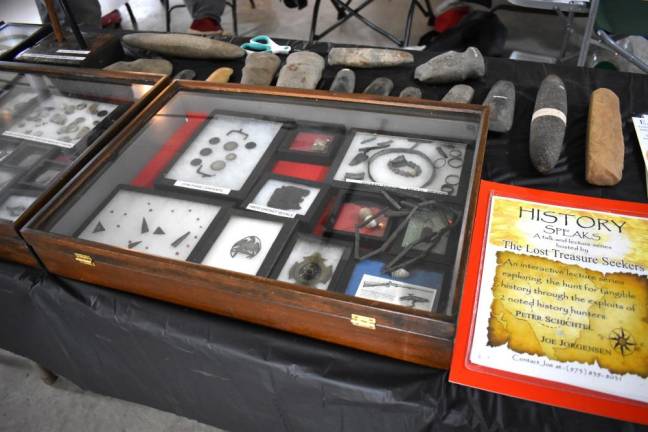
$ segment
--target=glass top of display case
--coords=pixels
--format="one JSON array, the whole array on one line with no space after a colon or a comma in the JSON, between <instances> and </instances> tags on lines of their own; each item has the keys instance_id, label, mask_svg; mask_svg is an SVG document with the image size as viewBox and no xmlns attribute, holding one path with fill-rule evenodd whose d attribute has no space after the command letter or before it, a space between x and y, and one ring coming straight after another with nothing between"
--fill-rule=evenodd
<instances>
[{"instance_id":1,"label":"glass top of display case","mask_svg":"<svg viewBox=\"0 0 648 432\"><path fill-rule=\"evenodd\" d=\"M7 24L0 25L0 56L1 56L29 38L41 28L41 25L33 24L25 24L9 23Z\"/></svg>"},{"instance_id":2,"label":"glass top of display case","mask_svg":"<svg viewBox=\"0 0 648 432\"><path fill-rule=\"evenodd\" d=\"M147 93L155 82L150 77L129 80L105 76L92 76L80 71L73 73L66 69L53 68L54 72L40 72L27 66L0 66L0 222L14 222L51 186L56 183L62 174L140 97Z\"/></svg>"},{"instance_id":3,"label":"glass top of display case","mask_svg":"<svg viewBox=\"0 0 648 432\"><path fill-rule=\"evenodd\" d=\"M113 247L124 253L146 254L254 276L260 276L310 288L426 312L451 314L474 178L483 131L484 113L480 108L437 107L345 99L338 100L238 90L201 92L182 88L155 110L107 150L91 175L40 227L56 235Z\"/></svg>"}]
</instances>

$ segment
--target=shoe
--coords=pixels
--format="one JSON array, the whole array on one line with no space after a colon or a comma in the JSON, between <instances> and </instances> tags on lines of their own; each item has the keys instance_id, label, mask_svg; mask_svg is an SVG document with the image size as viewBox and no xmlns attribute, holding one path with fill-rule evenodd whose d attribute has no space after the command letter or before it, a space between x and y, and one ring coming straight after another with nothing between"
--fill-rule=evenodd
<instances>
[{"instance_id":1,"label":"shoe","mask_svg":"<svg viewBox=\"0 0 648 432\"><path fill-rule=\"evenodd\" d=\"M206 18L197 19L193 21L188 31L189 33L205 35L223 35L223 30L219 22L215 19L208 17L204 17Z\"/></svg>"},{"instance_id":2,"label":"shoe","mask_svg":"<svg viewBox=\"0 0 648 432\"><path fill-rule=\"evenodd\" d=\"M101 19L101 24L102 28L119 28L122 20L121 13L115 9L105 15Z\"/></svg>"}]
</instances>

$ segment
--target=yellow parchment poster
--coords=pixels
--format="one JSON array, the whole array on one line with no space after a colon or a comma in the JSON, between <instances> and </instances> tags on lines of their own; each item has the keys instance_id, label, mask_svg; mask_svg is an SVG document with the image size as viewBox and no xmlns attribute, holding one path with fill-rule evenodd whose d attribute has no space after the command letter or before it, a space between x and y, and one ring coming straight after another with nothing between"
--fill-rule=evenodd
<instances>
[{"instance_id":1,"label":"yellow parchment poster","mask_svg":"<svg viewBox=\"0 0 648 432\"><path fill-rule=\"evenodd\" d=\"M491 200L474 337L470 355L473 363L508 371L566 383L641 401L648 401L648 220L637 217L550 205L497 196Z\"/></svg>"}]
</instances>

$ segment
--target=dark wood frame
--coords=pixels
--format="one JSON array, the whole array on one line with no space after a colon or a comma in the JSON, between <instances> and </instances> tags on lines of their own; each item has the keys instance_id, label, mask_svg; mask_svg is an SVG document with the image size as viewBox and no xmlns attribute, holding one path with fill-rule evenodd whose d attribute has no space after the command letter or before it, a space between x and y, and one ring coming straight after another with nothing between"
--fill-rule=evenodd
<instances>
[{"instance_id":1,"label":"dark wood frame","mask_svg":"<svg viewBox=\"0 0 648 432\"><path fill-rule=\"evenodd\" d=\"M93 143L87 146L57 179L41 193L34 203L14 222L0 221L0 259L15 262L34 267L40 267L38 259L20 234L20 230L36 213L43 206L115 135L168 83L169 78L161 75L152 74L117 72L90 69L35 65L9 62L0 62L0 70L22 74L42 74L52 77L98 80L118 84L144 84L152 86L151 90L128 108L121 117L95 138Z\"/></svg>"},{"instance_id":2,"label":"dark wood frame","mask_svg":"<svg viewBox=\"0 0 648 432\"><path fill-rule=\"evenodd\" d=\"M4 28L10 26L33 26L40 27L27 38L11 49L0 55L0 60L5 61L11 60L19 53L27 48L32 46L41 39L51 32L51 27L48 23L43 25L28 23L14 23L9 22L0 24L0 31Z\"/></svg>"},{"instance_id":3,"label":"dark wood frame","mask_svg":"<svg viewBox=\"0 0 648 432\"><path fill-rule=\"evenodd\" d=\"M464 244L468 241L482 165L488 128L488 107L441 103L421 100L388 98L363 95L341 95L328 92L194 82L174 81L114 139L113 143L100 154L44 208L21 231L51 273L67 277L239 319L418 364L445 368L449 367L455 328L455 318L468 250L466 246L456 260L458 271L452 282L453 291L446 313L427 313L400 306L350 297L335 292L318 290L184 262L177 262L48 232L48 221L113 157L128 143L130 138L179 90L245 95L278 96L313 102L322 100L341 104L356 102L381 110L386 107L428 111L435 109L441 114L479 116L478 145L470 198L465 204L466 225L459 240ZM129 278L121 276L127 268Z\"/></svg>"}]
</instances>

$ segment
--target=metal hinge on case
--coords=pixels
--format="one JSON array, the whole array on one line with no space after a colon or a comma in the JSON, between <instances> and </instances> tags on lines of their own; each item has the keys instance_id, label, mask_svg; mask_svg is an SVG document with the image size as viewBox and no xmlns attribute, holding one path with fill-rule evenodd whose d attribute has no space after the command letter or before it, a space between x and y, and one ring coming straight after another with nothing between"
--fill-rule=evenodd
<instances>
[{"instance_id":1,"label":"metal hinge on case","mask_svg":"<svg viewBox=\"0 0 648 432\"><path fill-rule=\"evenodd\" d=\"M79 253L74 253L75 260L80 263L85 264L83 265L95 266L95 264L93 258L87 255Z\"/></svg>"},{"instance_id":2,"label":"metal hinge on case","mask_svg":"<svg viewBox=\"0 0 648 432\"><path fill-rule=\"evenodd\" d=\"M355 326L375 330L376 326L376 319L374 318L360 315L352 314L350 322Z\"/></svg>"}]
</instances>

